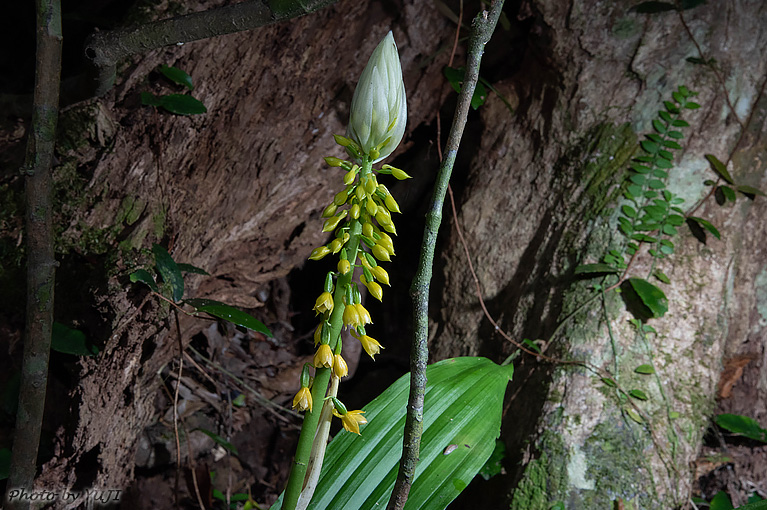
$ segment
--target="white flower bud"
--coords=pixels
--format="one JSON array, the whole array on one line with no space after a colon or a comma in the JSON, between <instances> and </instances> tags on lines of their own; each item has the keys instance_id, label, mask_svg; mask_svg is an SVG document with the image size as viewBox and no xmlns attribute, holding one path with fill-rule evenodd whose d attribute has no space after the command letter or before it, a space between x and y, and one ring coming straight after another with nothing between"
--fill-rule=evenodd
<instances>
[{"instance_id":1,"label":"white flower bud","mask_svg":"<svg viewBox=\"0 0 767 510\"><path fill-rule=\"evenodd\" d=\"M394 151L401 141L404 134L407 116L406 100L401 68L396 45L391 30L379 44L372 54L360 78L352 99L350 120L346 134L362 148L364 154L370 155L374 163L384 159Z\"/></svg>"}]
</instances>

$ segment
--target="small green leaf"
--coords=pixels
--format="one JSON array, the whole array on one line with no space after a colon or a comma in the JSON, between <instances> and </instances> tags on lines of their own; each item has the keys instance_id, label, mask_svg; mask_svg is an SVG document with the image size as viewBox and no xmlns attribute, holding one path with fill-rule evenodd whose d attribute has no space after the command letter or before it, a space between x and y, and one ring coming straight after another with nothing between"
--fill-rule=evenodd
<instances>
[{"instance_id":1,"label":"small green leaf","mask_svg":"<svg viewBox=\"0 0 767 510\"><path fill-rule=\"evenodd\" d=\"M184 279L176 263L164 247L158 244L153 244L152 251L154 255L157 269L165 282L171 286L172 295L173 301L177 303L183 298L184 290Z\"/></svg>"},{"instance_id":2,"label":"small green leaf","mask_svg":"<svg viewBox=\"0 0 767 510\"><path fill-rule=\"evenodd\" d=\"M639 424L643 424L643 421L640 415L633 408L629 408L627 409L626 410L626 414L634 421Z\"/></svg>"},{"instance_id":3,"label":"small green leaf","mask_svg":"<svg viewBox=\"0 0 767 510\"><path fill-rule=\"evenodd\" d=\"M646 394L642 391L637 389L634 389L629 391L629 395L634 398L643 401L649 400Z\"/></svg>"},{"instance_id":4,"label":"small green leaf","mask_svg":"<svg viewBox=\"0 0 767 510\"><path fill-rule=\"evenodd\" d=\"M685 104L685 108L692 110L701 108L700 107L700 104L693 102L688 102Z\"/></svg>"},{"instance_id":5,"label":"small green leaf","mask_svg":"<svg viewBox=\"0 0 767 510\"><path fill-rule=\"evenodd\" d=\"M763 197L767 196L766 194L757 188L747 185L737 185L736 190L748 196L749 194L753 199L753 196L759 196Z\"/></svg>"},{"instance_id":6,"label":"small green leaf","mask_svg":"<svg viewBox=\"0 0 767 510\"><path fill-rule=\"evenodd\" d=\"M471 99L471 105L474 110L476 110L483 105L487 97L487 90L481 82L477 82L474 92Z\"/></svg>"},{"instance_id":7,"label":"small green leaf","mask_svg":"<svg viewBox=\"0 0 767 510\"><path fill-rule=\"evenodd\" d=\"M99 353L99 349L88 342L85 335L82 331L71 328L55 321L52 328L51 349L57 352L79 356L94 356Z\"/></svg>"},{"instance_id":8,"label":"small green leaf","mask_svg":"<svg viewBox=\"0 0 767 510\"><path fill-rule=\"evenodd\" d=\"M175 67L171 66L162 65L159 70L164 76L173 82L183 86L187 87L190 91L194 89L191 76L184 71Z\"/></svg>"},{"instance_id":9,"label":"small green leaf","mask_svg":"<svg viewBox=\"0 0 767 510\"><path fill-rule=\"evenodd\" d=\"M664 140L662 144L667 148L672 149L678 150L682 149L681 145L678 143L672 140Z\"/></svg>"},{"instance_id":10,"label":"small green leaf","mask_svg":"<svg viewBox=\"0 0 767 510\"><path fill-rule=\"evenodd\" d=\"M675 411L671 411L668 415L669 419L677 419L680 417L680 413Z\"/></svg>"},{"instance_id":11,"label":"small green leaf","mask_svg":"<svg viewBox=\"0 0 767 510\"><path fill-rule=\"evenodd\" d=\"M651 179L651 180L647 182L647 186L652 189L658 190L659 189L664 189L665 187L665 183L657 179Z\"/></svg>"},{"instance_id":12,"label":"small green leaf","mask_svg":"<svg viewBox=\"0 0 767 510\"><path fill-rule=\"evenodd\" d=\"M737 510L767 510L767 501L762 500L747 504L747 505L739 507L738 508Z\"/></svg>"},{"instance_id":13,"label":"small green leaf","mask_svg":"<svg viewBox=\"0 0 767 510\"><path fill-rule=\"evenodd\" d=\"M159 97L147 92L141 92L140 96L142 105L158 107L161 105L161 101Z\"/></svg>"},{"instance_id":14,"label":"small green leaf","mask_svg":"<svg viewBox=\"0 0 767 510\"><path fill-rule=\"evenodd\" d=\"M180 115L187 115L202 114L207 112L207 109L203 103L191 96L183 94L169 94L171 95L159 96L160 106L169 112Z\"/></svg>"},{"instance_id":15,"label":"small green leaf","mask_svg":"<svg viewBox=\"0 0 767 510\"><path fill-rule=\"evenodd\" d=\"M718 239L722 239L721 238L719 231L708 221L702 218L691 216L687 218L688 226L690 221L695 222L705 229Z\"/></svg>"},{"instance_id":16,"label":"small green leaf","mask_svg":"<svg viewBox=\"0 0 767 510\"><path fill-rule=\"evenodd\" d=\"M670 283L670 280L667 275L665 275L661 270L657 269L653 271L653 276L663 283L668 284Z\"/></svg>"},{"instance_id":17,"label":"small green leaf","mask_svg":"<svg viewBox=\"0 0 767 510\"><path fill-rule=\"evenodd\" d=\"M666 133L667 129L665 125L660 121L657 119L652 119L652 124L654 128L658 133L662 134Z\"/></svg>"},{"instance_id":18,"label":"small green leaf","mask_svg":"<svg viewBox=\"0 0 767 510\"><path fill-rule=\"evenodd\" d=\"M652 365L648 364L644 364L637 367L636 367L634 371L639 374L640 374L648 375L656 373Z\"/></svg>"},{"instance_id":19,"label":"small green leaf","mask_svg":"<svg viewBox=\"0 0 767 510\"><path fill-rule=\"evenodd\" d=\"M553 503L549 510L566 510L566 507L563 501L558 501L554 503Z\"/></svg>"},{"instance_id":20,"label":"small green leaf","mask_svg":"<svg viewBox=\"0 0 767 510\"><path fill-rule=\"evenodd\" d=\"M636 218L637 214L635 209L628 205L624 205L621 209L624 215L628 217L629 218Z\"/></svg>"},{"instance_id":21,"label":"small green leaf","mask_svg":"<svg viewBox=\"0 0 767 510\"><path fill-rule=\"evenodd\" d=\"M716 417L715 421L718 426L733 433L741 435L754 440L767 443L767 430L763 429L757 421L749 417L740 415L730 414L721 414Z\"/></svg>"},{"instance_id":22,"label":"small green leaf","mask_svg":"<svg viewBox=\"0 0 767 510\"><path fill-rule=\"evenodd\" d=\"M642 140L640 143L641 147L647 152L651 154L656 154L659 148L657 144L654 142L650 140Z\"/></svg>"},{"instance_id":23,"label":"small green leaf","mask_svg":"<svg viewBox=\"0 0 767 510\"><path fill-rule=\"evenodd\" d=\"M444 75L456 93L460 93L461 87L463 80L465 72L463 68L459 69L446 66L443 70Z\"/></svg>"},{"instance_id":24,"label":"small green leaf","mask_svg":"<svg viewBox=\"0 0 767 510\"><path fill-rule=\"evenodd\" d=\"M140 269L130 274L129 278L132 283L140 282L150 287L150 289L154 291L159 293L159 290L154 279L150 273L144 269Z\"/></svg>"},{"instance_id":25,"label":"small green leaf","mask_svg":"<svg viewBox=\"0 0 767 510\"><path fill-rule=\"evenodd\" d=\"M210 276L209 273L202 269L193 265L184 263L177 263L179 270L183 272L199 274L203 275Z\"/></svg>"},{"instance_id":26,"label":"small green leaf","mask_svg":"<svg viewBox=\"0 0 767 510\"><path fill-rule=\"evenodd\" d=\"M684 138L684 134L679 131L673 130L669 131L668 130L667 136L670 138L678 140Z\"/></svg>"},{"instance_id":27,"label":"small green leaf","mask_svg":"<svg viewBox=\"0 0 767 510\"><path fill-rule=\"evenodd\" d=\"M723 185L718 187L720 188L727 200L734 202L736 201L737 197L734 190L728 186Z\"/></svg>"},{"instance_id":28,"label":"small green leaf","mask_svg":"<svg viewBox=\"0 0 767 510\"><path fill-rule=\"evenodd\" d=\"M723 491L719 491L713 498L710 503L709 510L733 510L733 506L731 501L727 493Z\"/></svg>"},{"instance_id":29,"label":"small green leaf","mask_svg":"<svg viewBox=\"0 0 767 510\"><path fill-rule=\"evenodd\" d=\"M604 377L602 377L601 380L606 386L614 388L617 387L617 386L614 380L610 378Z\"/></svg>"},{"instance_id":30,"label":"small green leaf","mask_svg":"<svg viewBox=\"0 0 767 510\"><path fill-rule=\"evenodd\" d=\"M529 339L524 339L521 343L529 349L539 354L541 353L541 351L540 347L536 343Z\"/></svg>"},{"instance_id":31,"label":"small green leaf","mask_svg":"<svg viewBox=\"0 0 767 510\"><path fill-rule=\"evenodd\" d=\"M479 472L483 479L487 480L501 473L503 470L502 460L506 457L506 446L504 442L500 440L496 440L495 447L490 457Z\"/></svg>"},{"instance_id":32,"label":"small green leaf","mask_svg":"<svg viewBox=\"0 0 767 510\"><path fill-rule=\"evenodd\" d=\"M620 272L620 270L608 264L595 263L593 264L588 264L580 265L575 268L575 275L582 275L586 274L588 275L599 274L615 274Z\"/></svg>"},{"instance_id":33,"label":"small green leaf","mask_svg":"<svg viewBox=\"0 0 767 510\"><path fill-rule=\"evenodd\" d=\"M711 154L708 154L704 156L709 162L713 170L727 182L730 184L734 184L734 180L729 173L725 165L715 156Z\"/></svg>"},{"instance_id":34,"label":"small green leaf","mask_svg":"<svg viewBox=\"0 0 767 510\"><path fill-rule=\"evenodd\" d=\"M271 338L273 334L263 323L250 315L236 308L217 301L206 299L188 299L183 302L193 307L199 312L204 312L221 319L225 320L254 331L259 332Z\"/></svg>"},{"instance_id":35,"label":"small green leaf","mask_svg":"<svg viewBox=\"0 0 767 510\"><path fill-rule=\"evenodd\" d=\"M232 400L232 405L236 406L237 407L242 407L244 406L246 402L245 395L241 393L239 395Z\"/></svg>"},{"instance_id":36,"label":"small green leaf","mask_svg":"<svg viewBox=\"0 0 767 510\"><path fill-rule=\"evenodd\" d=\"M667 299L663 291L646 280L634 277L629 279L628 282L646 307L650 310L652 317L656 318L661 317L667 312L668 308Z\"/></svg>"},{"instance_id":37,"label":"small green leaf","mask_svg":"<svg viewBox=\"0 0 767 510\"><path fill-rule=\"evenodd\" d=\"M208 430L201 428L195 430L197 430L203 433L208 436L225 449L233 454L238 455L237 449L230 443L218 435Z\"/></svg>"}]
</instances>

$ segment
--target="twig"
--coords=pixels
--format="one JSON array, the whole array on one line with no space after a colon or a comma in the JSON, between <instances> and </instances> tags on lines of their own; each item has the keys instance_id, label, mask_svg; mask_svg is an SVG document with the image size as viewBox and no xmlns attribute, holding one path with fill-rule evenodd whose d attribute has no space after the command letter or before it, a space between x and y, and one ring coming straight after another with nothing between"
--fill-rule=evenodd
<instances>
[{"instance_id":1,"label":"twig","mask_svg":"<svg viewBox=\"0 0 767 510\"><path fill-rule=\"evenodd\" d=\"M53 320L55 265L53 239L51 194L52 190L51 171L58 115L62 41L60 0L38 0L36 4L37 14L37 34L36 75L32 124L27 143L26 160L21 170L26 179L27 291L25 338L23 352L21 381L8 489L22 487L28 490L33 488L46 393ZM14 502L6 501L8 508L29 508L30 501L18 500Z\"/></svg>"},{"instance_id":2,"label":"twig","mask_svg":"<svg viewBox=\"0 0 767 510\"><path fill-rule=\"evenodd\" d=\"M95 33L86 41L85 52L86 56L95 67L94 95L100 96L106 93L114 84L116 73L116 65L120 60L129 56L163 47L249 30L314 12L337 1L335 0L281 0L266 2L259 0L250 0L238 4L230 5L145 24L140 26Z\"/></svg>"},{"instance_id":3,"label":"twig","mask_svg":"<svg viewBox=\"0 0 767 510\"><path fill-rule=\"evenodd\" d=\"M290 423L289 420L275 411L275 409L300 419L302 415L292 410L282 406L264 397L254 388L231 372L226 369L218 363L206 357L190 345L186 348L198 356L207 364L211 367L228 376L234 381L249 392L257 402L263 406L276 417L280 420L286 423Z\"/></svg>"},{"instance_id":4,"label":"twig","mask_svg":"<svg viewBox=\"0 0 767 510\"><path fill-rule=\"evenodd\" d=\"M453 123L446 146L446 153L440 169L426 221L419 266L410 291L413 300L414 328L410 367L410 389L403 443L403 452L396 481L387 508L391 510L399 510L404 507L415 475L415 468L418 461L423 424L423 410L426 378L425 374L428 357L428 298L436 240L442 216L442 208L454 162L466 122L472 96L477 82L482 53L496 26L504 1L494 0L489 13L484 10L474 19L467 58L466 72Z\"/></svg>"}]
</instances>

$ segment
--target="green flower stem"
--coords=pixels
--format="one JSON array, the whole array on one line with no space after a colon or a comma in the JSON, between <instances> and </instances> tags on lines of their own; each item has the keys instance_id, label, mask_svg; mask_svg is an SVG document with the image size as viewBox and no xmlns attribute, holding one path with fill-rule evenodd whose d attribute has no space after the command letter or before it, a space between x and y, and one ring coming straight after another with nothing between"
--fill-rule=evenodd
<instances>
[{"instance_id":1,"label":"green flower stem","mask_svg":"<svg viewBox=\"0 0 767 510\"><path fill-rule=\"evenodd\" d=\"M503 6L503 0L493 0L489 13L485 10L474 19L467 58L465 79L458 101L456 112L446 146L446 155L441 165L426 221L419 266L410 291L413 301L414 329L410 363L411 367L410 389L403 443L403 450L398 473L387 510L401 510L404 506L415 476L415 468L418 461L423 424L423 412L428 356L428 298L436 240L441 221L443 204L456 155L467 119L470 103L478 80L480 63L484 48L493 33Z\"/></svg>"},{"instance_id":2,"label":"green flower stem","mask_svg":"<svg viewBox=\"0 0 767 510\"><path fill-rule=\"evenodd\" d=\"M306 411L293 464L283 500L282 510L295 510L305 479L313 445L331 374L331 368L317 368L312 389L313 411ZM351 284L354 271L350 270L346 275L339 275L334 293L334 307L329 319L331 327L330 346L333 351L340 340L340 335L343 325L344 297L347 286ZM353 264L356 260L363 226L359 220L350 220L349 240L345 245L349 261ZM365 160L360 171L360 182L370 174L372 165L369 161Z\"/></svg>"}]
</instances>

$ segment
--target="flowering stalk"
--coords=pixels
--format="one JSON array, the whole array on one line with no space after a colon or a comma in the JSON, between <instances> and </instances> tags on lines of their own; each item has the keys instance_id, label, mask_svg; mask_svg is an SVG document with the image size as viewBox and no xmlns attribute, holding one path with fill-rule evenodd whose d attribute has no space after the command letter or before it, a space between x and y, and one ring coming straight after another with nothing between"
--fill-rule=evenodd
<instances>
[{"instance_id":1,"label":"flowering stalk","mask_svg":"<svg viewBox=\"0 0 767 510\"><path fill-rule=\"evenodd\" d=\"M360 425L367 423L360 410L348 411L337 398L338 381L349 372L342 355L341 329L347 326L372 358L383 348L379 342L367 335L366 326L373 322L370 314L362 304L358 283L353 280L355 267L362 270L358 282L366 287L370 295L379 300L384 296L381 284L389 285L389 274L379 265L379 261L389 261L395 254L393 241L389 234L397 235L391 214L400 212L399 206L387 188L378 182L376 174L392 175L399 180L410 178L404 171L385 165L375 173L372 164L383 159L393 152L404 134L406 118L405 93L396 45L390 31L374 51L361 77L352 101L350 122L345 136L335 136L335 140L352 157L352 161L331 157L325 158L327 165L344 170L343 187L323 212L323 232L334 232L335 237L331 242L312 251L309 259L318 260L331 254L340 256L336 271L327 274L324 290L316 300L314 309L322 319L313 336L317 350L313 360L315 375L309 399L307 378L302 375L301 389L294 399L294 407L307 411L305 417L283 503L283 510L306 509L316 485L328 436L330 419L334 415L340 418L345 429L360 435ZM327 386L333 377L330 392Z\"/></svg>"}]
</instances>

